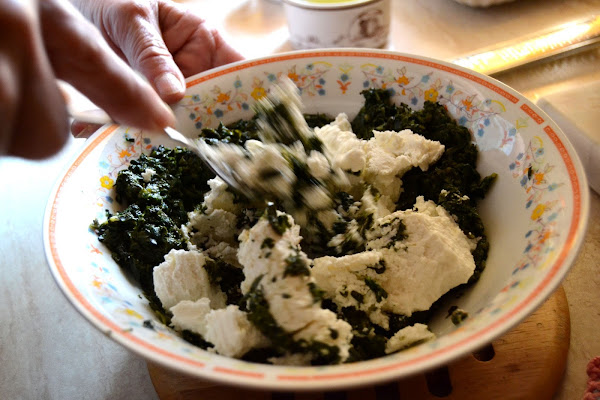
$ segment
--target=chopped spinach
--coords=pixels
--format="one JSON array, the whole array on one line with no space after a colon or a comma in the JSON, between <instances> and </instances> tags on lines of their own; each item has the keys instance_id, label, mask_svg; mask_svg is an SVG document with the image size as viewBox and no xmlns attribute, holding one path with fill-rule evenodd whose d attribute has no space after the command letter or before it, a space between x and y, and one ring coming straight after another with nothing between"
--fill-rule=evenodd
<instances>
[{"instance_id":1,"label":"chopped spinach","mask_svg":"<svg viewBox=\"0 0 600 400\"><path fill-rule=\"evenodd\" d=\"M244 278L243 270L242 269L229 264L221 260L215 260L207 258L206 262L204 267L208 275L210 283L213 284L218 285L222 291L227 295L227 304L238 304L242 297L240 286Z\"/></svg>"},{"instance_id":2,"label":"chopped spinach","mask_svg":"<svg viewBox=\"0 0 600 400\"><path fill-rule=\"evenodd\" d=\"M275 243L273 239L271 238L266 238L263 241L262 245L261 243L261 249L268 248L268 249L272 249L273 248Z\"/></svg>"},{"instance_id":3,"label":"chopped spinach","mask_svg":"<svg viewBox=\"0 0 600 400\"><path fill-rule=\"evenodd\" d=\"M316 113L318 114L305 114L304 116L307 123L309 127L313 128L317 127L321 127L330 123L335 120L328 115Z\"/></svg>"},{"instance_id":4,"label":"chopped spinach","mask_svg":"<svg viewBox=\"0 0 600 400\"><path fill-rule=\"evenodd\" d=\"M386 268L386 264L384 259L381 259L377 264L371 265L366 268L368 268L374 270L377 274L381 274L385 272Z\"/></svg>"},{"instance_id":5,"label":"chopped spinach","mask_svg":"<svg viewBox=\"0 0 600 400\"><path fill-rule=\"evenodd\" d=\"M366 285L369 287L374 294L377 302L381 302L383 299L388 297L388 293L374 280L372 278L366 277L364 280Z\"/></svg>"},{"instance_id":6,"label":"chopped spinach","mask_svg":"<svg viewBox=\"0 0 600 400\"><path fill-rule=\"evenodd\" d=\"M350 293L350 296L356 300L359 304L362 304L364 300L364 295L354 290L353 289Z\"/></svg>"},{"instance_id":7,"label":"chopped spinach","mask_svg":"<svg viewBox=\"0 0 600 400\"><path fill-rule=\"evenodd\" d=\"M125 210L112 214L107 211L106 220L102 222L95 220L90 227L98 236L99 241L108 247L114 260L123 268L129 272L140 285L150 299L154 293L152 273L153 268L164 260L164 256L172 249L182 249L186 247L186 242L180 229L181 224L187 222L187 213L192 210L202 201L204 194L208 189L207 180L214 176L197 156L188 150L179 148L170 149L160 146L147 155L142 154L137 160L133 160L128 168L119 172L115 184L116 200L126 205ZM148 168L156 171L150 182L146 182L142 175Z\"/></svg>"},{"instance_id":8,"label":"chopped spinach","mask_svg":"<svg viewBox=\"0 0 600 400\"><path fill-rule=\"evenodd\" d=\"M268 221L273 230L279 234L279 235L283 235L287 229L289 229L291 226L288 215L282 214L278 215L276 206L273 202L269 202L266 208L265 213Z\"/></svg>"},{"instance_id":9,"label":"chopped spinach","mask_svg":"<svg viewBox=\"0 0 600 400\"><path fill-rule=\"evenodd\" d=\"M249 120L239 120L236 122L227 126L220 123L218 127L214 129L205 128L201 130L200 136L209 144L225 143L242 145L249 139L258 140L258 128L256 122L256 117Z\"/></svg>"},{"instance_id":10,"label":"chopped spinach","mask_svg":"<svg viewBox=\"0 0 600 400\"><path fill-rule=\"evenodd\" d=\"M310 270L305 260L301 256L300 252L296 249L295 253L289 256L285 260L285 266L284 270L283 277L290 276L310 276Z\"/></svg>"},{"instance_id":11,"label":"chopped spinach","mask_svg":"<svg viewBox=\"0 0 600 400\"><path fill-rule=\"evenodd\" d=\"M309 282L308 285L309 290L313 298L313 302L316 303L321 302L323 298L325 292L321 289L313 282Z\"/></svg>"},{"instance_id":12,"label":"chopped spinach","mask_svg":"<svg viewBox=\"0 0 600 400\"><path fill-rule=\"evenodd\" d=\"M395 105L391 100L392 91L381 89L368 89L361 92L365 100L364 104L356 116L351 122L353 132L361 139L370 139L373 135L373 130L383 131L388 130L400 131L404 129L410 129L416 133L421 133L423 127L419 121L418 114L405 104Z\"/></svg>"},{"instance_id":13,"label":"chopped spinach","mask_svg":"<svg viewBox=\"0 0 600 400\"><path fill-rule=\"evenodd\" d=\"M183 330L181 333L182 338L188 342L198 347L203 349L207 349L215 346L206 340L202 337L202 335L196 333L189 330Z\"/></svg>"}]
</instances>

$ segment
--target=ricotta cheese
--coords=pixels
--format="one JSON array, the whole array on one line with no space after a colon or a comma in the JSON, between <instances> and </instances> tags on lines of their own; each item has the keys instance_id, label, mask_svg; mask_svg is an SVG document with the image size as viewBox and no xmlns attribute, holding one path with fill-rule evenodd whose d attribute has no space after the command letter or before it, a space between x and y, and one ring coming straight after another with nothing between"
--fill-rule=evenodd
<instances>
[{"instance_id":1,"label":"ricotta cheese","mask_svg":"<svg viewBox=\"0 0 600 400\"><path fill-rule=\"evenodd\" d=\"M403 350L420 343L434 339L436 336L428 329L427 325L418 323L401 329L390 338L386 344L385 353L388 354Z\"/></svg>"},{"instance_id":2,"label":"ricotta cheese","mask_svg":"<svg viewBox=\"0 0 600 400\"><path fill-rule=\"evenodd\" d=\"M240 310L238 306L234 305L230 305L223 309L213 310L207 314L204 320L205 325L203 337L215 346L215 349L218 353L226 356L239 358L245 354L251 349L265 347L269 345L269 341L248 319L246 313Z\"/></svg>"},{"instance_id":3,"label":"ricotta cheese","mask_svg":"<svg viewBox=\"0 0 600 400\"><path fill-rule=\"evenodd\" d=\"M154 169L150 168L146 168L144 172L141 175L144 181L145 182L147 183L151 181L152 176L156 174L156 172Z\"/></svg>"},{"instance_id":4,"label":"ricotta cheese","mask_svg":"<svg viewBox=\"0 0 600 400\"><path fill-rule=\"evenodd\" d=\"M316 287L309 267L311 262L299 246L301 238L299 234L300 227L295 224L291 216L278 211L276 217L286 220L289 227L283 232L278 232L272 225L267 216L263 216L251 229L242 231L239 238L240 242L238 255L240 264L242 264L245 278L241 285L242 293L246 294L253 290L260 290L268 305L268 310L278 327L291 336L295 340L310 344L318 343L335 348L342 363L349 355L350 342L352 338L352 327L346 322L339 319L332 311L321 308L320 299L316 299L314 292ZM324 347L320 351L332 351L328 348ZM330 354L318 354L317 356L327 356Z\"/></svg>"},{"instance_id":5,"label":"ricotta cheese","mask_svg":"<svg viewBox=\"0 0 600 400\"><path fill-rule=\"evenodd\" d=\"M368 241L366 245L367 251L342 257L323 257L315 259L312 272L316 282L339 307L352 306L367 313L371 321L387 329L388 321L384 311L409 316L414 312L429 309L434 302L452 288L468 281L476 267L471 253L476 243L467 238L444 208L420 197L413 210L397 211L377 219L366 235Z\"/></svg>"},{"instance_id":6,"label":"ricotta cheese","mask_svg":"<svg viewBox=\"0 0 600 400\"><path fill-rule=\"evenodd\" d=\"M213 345L216 352L222 355L239 358L254 348L266 347L270 344L267 338L263 336L247 318L247 314L234 305L230 305L225 308L214 310L210 308L210 300L206 297L193 302L185 299L170 309L173 314L172 325L179 330L188 330L198 334Z\"/></svg>"},{"instance_id":7,"label":"ricotta cheese","mask_svg":"<svg viewBox=\"0 0 600 400\"><path fill-rule=\"evenodd\" d=\"M359 174L363 182L371 185L381 194L389 197L392 203L397 201L401 191L401 178L410 168L417 167L425 171L442 156L445 148L440 142L430 140L407 129L399 132L391 131L373 131L374 137L368 140L359 139L351 130L351 126L346 114L342 113L331 123L320 128L315 128L315 135L322 140L325 145L333 166L341 169L353 175Z\"/></svg>"},{"instance_id":8,"label":"ricotta cheese","mask_svg":"<svg viewBox=\"0 0 600 400\"><path fill-rule=\"evenodd\" d=\"M208 275L204 268L205 262L205 255L198 251L172 250L165 256L164 262L155 267L153 271L154 287L156 294L160 300L163 307L167 310L184 300L194 301L207 297L210 301L212 308L221 308L226 306L226 297L219 287L210 283Z\"/></svg>"}]
</instances>

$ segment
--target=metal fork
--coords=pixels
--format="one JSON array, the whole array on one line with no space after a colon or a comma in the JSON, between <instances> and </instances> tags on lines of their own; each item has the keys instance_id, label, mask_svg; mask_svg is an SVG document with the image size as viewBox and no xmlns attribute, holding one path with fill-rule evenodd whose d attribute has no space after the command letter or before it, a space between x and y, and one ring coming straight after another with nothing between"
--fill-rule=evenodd
<instances>
[{"instance_id":1,"label":"metal fork","mask_svg":"<svg viewBox=\"0 0 600 400\"><path fill-rule=\"evenodd\" d=\"M279 84L273 85L269 95L261 99L256 105L256 111L258 115L259 137L266 143L280 143L288 146L298 141L306 147L313 134L308 126L301 112L301 100L296 86L290 79L283 79ZM182 145L199 156L210 169L230 187L245 196L250 200L254 200L272 196L274 194L251 182L246 182L235 169L224 159L223 154L205 142L202 138L194 139L187 137L173 128L167 127L163 130L170 138ZM69 109L71 116L76 120L97 124L116 124L105 112L98 113L98 110L88 111L77 111Z\"/></svg>"},{"instance_id":2,"label":"metal fork","mask_svg":"<svg viewBox=\"0 0 600 400\"><path fill-rule=\"evenodd\" d=\"M240 179L238 174L207 144L201 139L194 139L187 137L172 127L167 127L163 130L170 138L189 150L198 155L211 170L228 185L250 199L256 198L259 194ZM80 111L69 109L69 114L75 120L95 124L118 124L105 113L98 110Z\"/></svg>"}]
</instances>

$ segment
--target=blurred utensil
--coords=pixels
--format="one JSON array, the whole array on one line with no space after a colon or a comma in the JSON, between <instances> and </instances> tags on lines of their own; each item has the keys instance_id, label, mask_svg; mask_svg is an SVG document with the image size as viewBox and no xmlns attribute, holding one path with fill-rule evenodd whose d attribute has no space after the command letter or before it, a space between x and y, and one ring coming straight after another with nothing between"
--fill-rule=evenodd
<instances>
[{"instance_id":1,"label":"blurred utensil","mask_svg":"<svg viewBox=\"0 0 600 400\"><path fill-rule=\"evenodd\" d=\"M250 198L256 197L257 194L246 184L240 179L238 174L223 160L219 156L217 152L211 151L210 146L201 139L195 139L187 137L172 127L167 127L163 130L170 138L179 144L198 155L208 167L228 185L239 192ZM118 124L107 114L101 110L76 110L68 107L69 114L75 120L92 124L102 125L109 124Z\"/></svg>"},{"instance_id":2,"label":"blurred utensil","mask_svg":"<svg viewBox=\"0 0 600 400\"><path fill-rule=\"evenodd\" d=\"M600 43L600 14L574 21L544 30L532 35L501 43L492 47L479 50L471 54L459 57L450 61L458 65L489 75L495 74L530 63L564 56Z\"/></svg>"}]
</instances>

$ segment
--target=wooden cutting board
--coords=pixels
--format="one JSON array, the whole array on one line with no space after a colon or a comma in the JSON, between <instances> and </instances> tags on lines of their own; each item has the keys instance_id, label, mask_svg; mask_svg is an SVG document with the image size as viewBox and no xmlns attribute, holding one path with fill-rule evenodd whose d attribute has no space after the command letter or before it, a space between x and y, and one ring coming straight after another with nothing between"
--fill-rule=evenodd
<instances>
[{"instance_id":1,"label":"wooden cutting board","mask_svg":"<svg viewBox=\"0 0 600 400\"><path fill-rule=\"evenodd\" d=\"M160 400L360 400L432 400L436 399L461 400L500 400L533 399L538 400L551 399L559 386L565 369L570 339L570 316L565 292L561 286L536 312L515 328L480 351L440 369L388 384L345 391L329 392L278 393L240 389L185 376L152 363L147 363L150 376Z\"/></svg>"}]
</instances>

